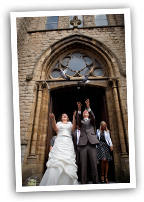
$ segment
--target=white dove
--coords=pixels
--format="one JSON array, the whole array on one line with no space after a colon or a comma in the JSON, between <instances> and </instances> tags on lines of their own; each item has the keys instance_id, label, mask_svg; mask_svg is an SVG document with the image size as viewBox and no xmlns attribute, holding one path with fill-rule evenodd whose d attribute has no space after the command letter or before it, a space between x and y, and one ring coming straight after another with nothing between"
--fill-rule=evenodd
<instances>
[{"instance_id":1,"label":"white dove","mask_svg":"<svg viewBox=\"0 0 144 202\"><path fill-rule=\"evenodd\" d=\"M65 74L67 70L66 68L63 72L63 70L60 70L60 74L63 79L70 80L70 78L65 75Z\"/></svg>"},{"instance_id":2,"label":"white dove","mask_svg":"<svg viewBox=\"0 0 144 202\"><path fill-rule=\"evenodd\" d=\"M88 76L85 75L87 74L89 70L87 70L84 75L81 81L78 82L78 84L82 84L81 83L85 84L91 81L88 80Z\"/></svg>"}]
</instances>

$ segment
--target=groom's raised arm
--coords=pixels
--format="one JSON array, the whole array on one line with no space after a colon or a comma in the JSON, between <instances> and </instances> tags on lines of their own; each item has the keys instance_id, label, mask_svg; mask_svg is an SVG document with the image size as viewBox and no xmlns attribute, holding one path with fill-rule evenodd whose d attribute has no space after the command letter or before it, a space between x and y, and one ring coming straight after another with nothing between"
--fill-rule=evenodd
<instances>
[{"instance_id":1,"label":"groom's raised arm","mask_svg":"<svg viewBox=\"0 0 144 202\"><path fill-rule=\"evenodd\" d=\"M90 100L88 99L85 101L86 105L86 106L90 116L89 119L90 117L91 123L94 127L95 125L95 116L90 107Z\"/></svg>"},{"instance_id":2,"label":"groom's raised arm","mask_svg":"<svg viewBox=\"0 0 144 202\"><path fill-rule=\"evenodd\" d=\"M77 118L77 124L80 128L81 126L81 108L82 104L79 102L77 102L78 109Z\"/></svg>"}]
</instances>

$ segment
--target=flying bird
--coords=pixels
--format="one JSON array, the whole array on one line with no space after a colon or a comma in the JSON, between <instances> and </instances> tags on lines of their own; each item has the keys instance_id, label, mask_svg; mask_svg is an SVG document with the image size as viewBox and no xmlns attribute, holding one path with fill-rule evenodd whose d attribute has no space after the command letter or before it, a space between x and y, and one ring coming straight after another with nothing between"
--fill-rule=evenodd
<instances>
[{"instance_id":1,"label":"flying bird","mask_svg":"<svg viewBox=\"0 0 144 202\"><path fill-rule=\"evenodd\" d=\"M89 70L87 70L84 74L84 75L81 81L78 82L78 84L85 84L91 81L88 80L88 76L85 75L87 74Z\"/></svg>"},{"instance_id":2,"label":"flying bird","mask_svg":"<svg viewBox=\"0 0 144 202\"><path fill-rule=\"evenodd\" d=\"M65 74L67 70L66 68L63 72L63 70L60 70L60 74L62 78L66 80L70 80L70 78L65 75Z\"/></svg>"}]
</instances>

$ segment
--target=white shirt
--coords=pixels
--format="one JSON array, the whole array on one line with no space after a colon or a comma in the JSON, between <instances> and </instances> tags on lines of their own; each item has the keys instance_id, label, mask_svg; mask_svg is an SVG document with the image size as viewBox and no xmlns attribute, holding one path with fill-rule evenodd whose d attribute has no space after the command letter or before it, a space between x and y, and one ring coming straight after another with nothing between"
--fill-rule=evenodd
<instances>
[{"instance_id":1,"label":"white shirt","mask_svg":"<svg viewBox=\"0 0 144 202\"><path fill-rule=\"evenodd\" d=\"M77 144L78 146L80 135L80 130L77 129Z\"/></svg>"},{"instance_id":2,"label":"white shirt","mask_svg":"<svg viewBox=\"0 0 144 202\"><path fill-rule=\"evenodd\" d=\"M86 121L90 119L89 118L85 118L82 120Z\"/></svg>"}]
</instances>

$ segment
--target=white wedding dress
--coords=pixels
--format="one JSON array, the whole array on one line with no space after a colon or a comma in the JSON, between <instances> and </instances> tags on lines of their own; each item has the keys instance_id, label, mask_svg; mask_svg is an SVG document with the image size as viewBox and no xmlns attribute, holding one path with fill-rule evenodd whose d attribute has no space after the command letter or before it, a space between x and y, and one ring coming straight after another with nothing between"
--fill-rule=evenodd
<instances>
[{"instance_id":1,"label":"white wedding dress","mask_svg":"<svg viewBox=\"0 0 144 202\"><path fill-rule=\"evenodd\" d=\"M63 122L59 122L57 123L58 129L58 135L56 139L55 140L54 146L52 148L49 154L49 158L47 164L47 169L39 185L40 186L59 185L74 185L78 184L77 178L77 166L75 162L75 155L73 143L71 133L72 124L73 123L69 122L66 124L61 123Z\"/></svg>"}]
</instances>

